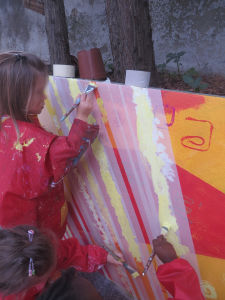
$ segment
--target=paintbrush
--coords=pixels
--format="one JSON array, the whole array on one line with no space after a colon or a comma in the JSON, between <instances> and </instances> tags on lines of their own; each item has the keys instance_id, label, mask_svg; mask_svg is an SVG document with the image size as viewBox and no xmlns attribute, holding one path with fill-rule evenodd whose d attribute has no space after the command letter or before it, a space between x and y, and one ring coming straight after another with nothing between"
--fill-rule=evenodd
<instances>
[{"instance_id":1,"label":"paintbrush","mask_svg":"<svg viewBox=\"0 0 225 300\"><path fill-rule=\"evenodd\" d=\"M147 262L141 275L144 276L147 272L155 256L155 252L153 251Z\"/></svg>"},{"instance_id":2,"label":"paintbrush","mask_svg":"<svg viewBox=\"0 0 225 300\"><path fill-rule=\"evenodd\" d=\"M139 272L133 268L125 261L118 256L111 250L108 247L104 246L102 247L111 255L112 255L115 260L120 261L123 265L123 266L131 275L134 279L138 277L139 276L140 276Z\"/></svg>"},{"instance_id":3,"label":"paintbrush","mask_svg":"<svg viewBox=\"0 0 225 300\"><path fill-rule=\"evenodd\" d=\"M142 276L144 276L147 272L154 258L156 253L154 251L154 249L146 264L142 273ZM164 225L164 226L161 227L161 233L162 235L166 235L169 231L169 228L168 227Z\"/></svg>"},{"instance_id":4,"label":"paintbrush","mask_svg":"<svg viewBox=\"0 0 225 300\"><path fill-rule=\"evenodd\" d=\"M65 120L75 108L77 108L80 103L81 99L80 97L78 98L77 98L75 103L73 105L69 110L69 111L64 114L60 120L61 122ZM94 82L90 82L87 86L83 94L88 94L95 90L97 86L96 85Z\"/></svg>"}]
</instances>

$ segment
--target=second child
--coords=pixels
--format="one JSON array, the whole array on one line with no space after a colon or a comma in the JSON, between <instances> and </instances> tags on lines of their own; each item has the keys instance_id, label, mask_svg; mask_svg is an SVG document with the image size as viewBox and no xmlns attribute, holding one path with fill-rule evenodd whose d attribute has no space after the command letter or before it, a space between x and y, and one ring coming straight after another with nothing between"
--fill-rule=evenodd
<instances>
[{"instance_id":1,"label":"second child","mask_svg":"<svg viewBox=\"0 0 225 300\"><path fill-rule=\"evenodd\" d=\"M116 260L102 248L96 245L90 245L84 246L80 245L77 239L73 238L64 240L60 240L50 231L42 232L34 227L26 225L22 225L14 228L0 230L0 299L9 300L32 300L42 292L55 278L57 272L73 267L78 271L89 272L94 272L98 270L107 263L112 263L118 265L123 265Z\"/></svg>"}]
</instances>

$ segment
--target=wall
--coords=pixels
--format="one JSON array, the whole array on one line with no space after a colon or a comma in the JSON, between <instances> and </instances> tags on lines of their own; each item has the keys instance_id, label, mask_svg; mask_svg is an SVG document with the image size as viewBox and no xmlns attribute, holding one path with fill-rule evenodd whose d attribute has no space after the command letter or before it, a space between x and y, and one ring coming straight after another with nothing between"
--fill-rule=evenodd
<instances>
[{"instance_id":1,"label":"wall","mask_svg":"<svg viewBox=\"0 0 225 300\"><path fill-rule=\"evenodd\" d=\"M166 54L170 52L178 52L183 50L187 53L183 57L182 62L185 69L194 66L196 69L211 73L218 73L225 74L225 60L224 56L225 34L225 0L159 0L150 0L152 12L152 17L153 37L155 45L155 54L157 63L161 63L165 61Z\"/></svg>"},{"instance_id":2,"label":"wall","mask_svg":"<svg viewBox=\"0 0 225 300\"><path fill-rule=\"evenodd\" d=\"M23 50L35 53L43 59L48 60L49 53L48 52L47 38L46 38L44 22L44 17L41 15L26 9L23 7L22 0L0 0L0 24L1 28L0 35L0 51L11 50Z\"/></svg>"},{"instance_id":3,"label":"wall","mask_svg":"<svg viewBox=\"0 0 225 300\"><path fill-rule=\"evenodd\" d=\"M150 7L152 19L153 35L156 59L156 63L159 64L165 61L166 54L170 52L176 52L184 50L186 53L182 59L184 69L194 67L198 70L210 73L220 73L225 75L225 60L224 55L225 33L225 0L182 0L178 1L174 0L150 0ZM9 49L24 50L35 53L47 61L49 57L46 37L44 25L44 16L38 14L23 7L22 0L0 0L0 22L1 26L0 39L0 51ZM97 47L101 48L104 60L107 61L111 59L111 52L107 25L104 7L104 0L64 0L68 19L68 23L71 53L76 55L79 50L86 48ZM168 68L174 68L174 64L170 64Z\"/></svg>"}]
</instances>

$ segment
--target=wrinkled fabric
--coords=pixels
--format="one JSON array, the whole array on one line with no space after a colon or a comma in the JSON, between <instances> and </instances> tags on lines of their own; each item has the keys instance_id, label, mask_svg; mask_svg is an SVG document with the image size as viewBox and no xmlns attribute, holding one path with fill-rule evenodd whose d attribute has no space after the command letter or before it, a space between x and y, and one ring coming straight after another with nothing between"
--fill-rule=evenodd
<instances>
[{"instance_id":1,"label":"wrinkled fabric","mask_svg":"<svg viewBox=\"0 0 225 300\"><path fill-rule=\"evenodd\" d=\"M55 299L72 300L78 299L87 300L104 300L99 294L95 288L90 281L78 275L74 268L70 268L62 272L62 276L56 280L56 281L49 285L48 289L43 292L36 300L57 300ZM93 274L100 274L97 272ZM89 274L88 272L84 274ZM114 300L118 298L114 298Z\"/></svg>"},{"instance_id":2,"label":"wrinkled fabric","mask_svg":"<svg viewBox=\"0 0 225 300\"><path fill-rule=\"evenodd\" d=\"M168 299L181 300L202 300L206 299L202 295L199 282L198 277L195 271L191 265L185 260L180 258L172 261L172 262L164 264L159 267L157 271L157 276L160 282L173 297Z\"/></svg>"},{"instance_id":3,"label":"wrinkled fabric","mask_svg":"<svg viewBox=\"0 0 225 300\"><path fill-rule=\"evenodd\" d=\"M60 241L60 245L58 251L58 258L57 269L63 270L68 268L72 266L78 271L89 272L94 272L100 269L105 263L106 265L108 252L102 248L96 245L88 245L84 246L80 245L77 239L73 238Z\"/></svg>"},{"instance_id":4,"label":"wrinkled fabric","mask_svg":"<svg viewBox=\"0 0 225 300\"><path fill-rule=\"evenodd\" d=\"M99 272L91 273L81 273L80 271L79 276L80 276L86 279L91 282L101 296L103 300L134 300L134 297L126 292L125 290L114 282L103 275Z\"/></svg>"},{"instance_id":5,"label":"wrinkled fabric","mask_svg":"<svg viewBox=\"0 0 225 300\"><path fill-rule=\"evenodd\" d=\"M64 270L70 267L74 267L77 271L78 270L85 272L92 272L96 271L100 268L107 263L107 257L108 253L102 248L98 246L94 245L88 245L84 246L80 245L77 239L72 238L65 240L60 240L57 251L57 265L55 270L52 275L54 278L54 273ZM35 297L41 293L45 286L46 282L44 282L31 288L27 292L17 295L11 295L6 297L5 300L31 300L35 299ZM4 300L3 299L0 295L0 300ZM35 266L35 260L34 263Z\"/></svg>"},{"instance_id":6,"label":"wrinkled fabric","mask_svg":"<svg viewBox=\"0 0 225 300\"><path fill-rule=\"evenodd\" d=\"M68 136L58 136L46 131L36 122L31 123L27 122L17 121L20 137L18 141L15 126L11 118L7 118L1 123L0 137L0 226L5 227L12 227L23 224L29 224L40 228L51 229L60 238L64 235L65 231L67 211L67 207L64 196L63 178L71 168L75 166L84 152L97 136L99 129L98 125L90 125L78 119L75 119Z\"/></svg>"}]
</instances>

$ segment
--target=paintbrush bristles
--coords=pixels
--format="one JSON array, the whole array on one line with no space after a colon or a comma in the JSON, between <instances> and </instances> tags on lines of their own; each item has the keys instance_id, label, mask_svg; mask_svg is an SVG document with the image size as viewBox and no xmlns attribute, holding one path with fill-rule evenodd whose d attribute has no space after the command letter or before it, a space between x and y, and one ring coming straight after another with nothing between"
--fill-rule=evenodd
<instances>
[{"instance_id":1,"label":"paintbrush bristles","mask_svg":"<svg viewBox=\"0 0 225 300\"><path fill-rule=\"evenodd\" d=\"M134 279L138 277L139 276L141 275L136 271L137 272L135 272L131 275Z\"/></svg>"},{"instance_id":2,"label":"paintbrush bristles","mask_svg":"<svg viewBox=\"0 0 225 300\"><path fill-rule=\"evenodd\" d=\"M165 226L165 225L161 227L161 233L162 235L166 235L169 231L169 226Z\"/></svg>"},{"instance_id":3,"label":"paintbrush bristles","mask_svg":"<svg viewBox=\"0 0 225 300\"><path fill-rule=\"evenodd\" d=\"M133 278L135 278L141 275L134 269L125 262L123 262L123 265L126 270L130 273Z\"/></svg>"}]
</instances>

